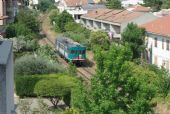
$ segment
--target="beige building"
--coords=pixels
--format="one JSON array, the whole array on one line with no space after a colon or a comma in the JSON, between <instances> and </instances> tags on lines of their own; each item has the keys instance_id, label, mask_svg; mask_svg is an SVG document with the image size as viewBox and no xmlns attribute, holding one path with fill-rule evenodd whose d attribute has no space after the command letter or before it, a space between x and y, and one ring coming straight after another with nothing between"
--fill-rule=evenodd
<instances>
[{"instance_id":1,"label":"beige building","mask_svg":"<svg viewBox=\"0 0 170 114\"><path fill-rule=\"evenodd\" d=\"M128 24L132 22L138 24L136 25L141 25L148 22L153 20L157 18L156 16L155 16L151 13L146 11L142 8L134 8L130 10L120 10L114 9L116 10L104 8L102 10L102 8L100 9L96 9L89 12L88 13L81 16L81 21L80 21L82 25L89 29L96 31L103 31L108 32L109 36L112 38L120 39L121 38L121 34L124 30Z\"/></svg>"}]
</instances>

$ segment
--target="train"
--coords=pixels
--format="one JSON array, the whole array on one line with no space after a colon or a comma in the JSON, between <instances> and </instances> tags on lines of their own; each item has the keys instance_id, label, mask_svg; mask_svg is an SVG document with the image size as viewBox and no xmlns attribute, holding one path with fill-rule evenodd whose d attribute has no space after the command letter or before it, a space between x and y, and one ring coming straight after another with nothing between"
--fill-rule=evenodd
<instances>
[{"instance_id":1,"label":"train","mask_svg":"<svg viewBox=\"0 0 170 114\"><path fill-rule=\"evenodd\" d=\"M61 56L62 56L68 61L75 63L85 63L86 61L86 47L83 45L79 43L74 41L71 39L67 37L61 36L63 37L58 37L56 40L56 41L55 45L56 49Z\"/></svg>"}]
</instances>

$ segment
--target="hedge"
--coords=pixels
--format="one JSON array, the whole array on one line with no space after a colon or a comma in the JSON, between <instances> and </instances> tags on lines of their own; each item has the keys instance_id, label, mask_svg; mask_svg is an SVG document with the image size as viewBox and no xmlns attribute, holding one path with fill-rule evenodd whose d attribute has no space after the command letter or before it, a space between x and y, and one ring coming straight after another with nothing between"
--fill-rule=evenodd
<instances>
[{"instance_id":1,"label":"hedge","mask_svg":"<svg viewBox=\"0 0 170 114\"><path fill-rule=\"evenodd\" d=\"M33 75L23 76L19 76L15 77L15 86L16 94L21 97L36 97L36 94L34 92L35 85L40 81L46 79L56 79L60 78L60 80L65 80L66 82L66 80L71 82L72 81L76 83L77 79L73 77L62 74L48 74L44 75Z\"/></svg>"}]
</instances>

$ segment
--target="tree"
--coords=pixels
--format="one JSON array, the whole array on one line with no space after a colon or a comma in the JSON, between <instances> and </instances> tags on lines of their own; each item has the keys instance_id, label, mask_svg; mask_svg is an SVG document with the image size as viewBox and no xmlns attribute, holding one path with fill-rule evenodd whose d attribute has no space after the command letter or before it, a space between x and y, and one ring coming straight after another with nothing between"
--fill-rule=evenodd
<instances>
[{"instance_id":1,"label":"tree","mask_svg":"<svg viewBox=\"0 0 170 114\"><path fill-rule=\"evenodd\" d=\"M108 2L106 4L107 7L111 9L121 9L122 8L121 3L121 1L119 0L108 0Z\"/></svg>"},{"instance_id":2,"label":"tree","mask_svg":"<svg viewBox=\"0 0 170 114\"><path fill-rule=\"evenodd\" d=\"M157 77L155 73L144 68L131 62L129 62L132 58L132 53L129 46L127 45L123 46L114 43L108 51L104 51L98 50L98 52L96 52L97 72L97 73L92 80L91 84L91 88L90 88L88 93L85 93L86 95L81 94L82 97L76 97L82 99L80 100L81 104L76 106L80 106L86 113L95 114L144 114L149 113L151 109L150 102L153 97L155 94L155 88L153 83L149 83L156 77ZM85 97L83 96L88 96L89 97Z\"/></svg>"},{"instance_id":3,"label":"tree","mask_svg":"<svg viewBox=\"0 0 170 114\"><path fill-rule=\"evenodd\" d=\"M97 32L91 32L90 37L90 43L92 48L95 49L96 46L101 48L101 49L105 50L109 49L109 44L110 46L109 39L109 38L107 34L103 32L99 31Z\"/></svg>"},{"instance_id":4,"label":"tree","mask_svg":"<svg viewBox=\"0 0 170 114\"><path fill-rule=\"evenodd\" d=\"M144 5L148 7L150 7L154 10L152 11L156 11L160 10L162 4L162 0L144 0Z\"/></svg>"},{"instance_id":5,"label":"tree","mask_svg":"<svg viewBox=\"0 0 170 114\"><path fill-rule=\"evenodd\" d=\"M123 31L122 35L122 39L124 44L128 43L133 53L133 59L136 59L141 57L141 53L143 52L145 46L144 46L145 30L143 28L139 28L136 24L131 23L127 25L127 28Z\"/></svg>"},{"instance_id":6,"label":"tree","mask_svg":"<svg viewBox=\"0 0 170 114\"><path fill-rule=\"evenodd\" d=\"M35 86L34 92L39 96L48 98L54 106L56 109L58 106L59 101L63 99L64 96L70 94L71 90L71 88L73 88L75 83L74 83L73 79L68 77L68 76L63 77L65 76L61 77L56 78L58 79L45 79L38 82Z\"/></svg>"},{"instance_id":7,"label":"tree","mask_svg":"<svg viewBox=\"0 0 170 114\"><path fill-rule=\"evenodd\" d=\"M33 32L36 33L40 32L39 31L40 24L38 20L37 21L37 17L36 13L33 12L29 10L21 10L18 14L16 18L16 22L14 23L18 22L17 23L23 24L29 29Z\"/></svg>"},{"instance_id":8,"label":"tree","mask_svg":"<svg viewBox=\"0 0 170 114\"><path fill-rule=\"evenodd\" d=\"M162 8L165 9L169 9L170 7L170 0L165 0L164 2L163 0Z\"/></svg>"},{"instance_id":9,"label":"tree","mask_svg":"<svg viewBox=\"0 0 170 114\"><path fill-rule=\"evenodd\" d=\"M45 12L45 10L46 12L49 8L54 7L54 1L52 0L40 0L40 3L39 3L37 8L41 11Z\"/></svg>"},{"instance_id":10,"label":"tree","mask_svg":"<svg viewBox=\"0 0 170 114\"><path fill-rule=\"evenodd\" d=\"M56 17L55 16L55 20L54 20L56 24L57 29L61 32L65 32L66 31L64 27L65 27L65 25L69 22L73 22L74 21L72 15L71 16L68 12L67 14L67 11L64 11Z\"/></svg>"}]
</instances>

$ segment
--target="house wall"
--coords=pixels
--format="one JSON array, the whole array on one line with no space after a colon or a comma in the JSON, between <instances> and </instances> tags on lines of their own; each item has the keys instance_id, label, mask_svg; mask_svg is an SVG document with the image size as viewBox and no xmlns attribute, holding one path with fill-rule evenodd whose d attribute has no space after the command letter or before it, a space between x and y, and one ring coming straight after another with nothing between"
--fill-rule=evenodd
<instances>
[{"instance_id":1,"label":"house wall","mask_svg":"<svg viewBox=\"0 0 170 114\"><path fill-rule=\"evenodd\" d=\"M163 66L166 68L168 65L167 71L168 70L170 71L170 49L168 50L166 49L167 45L166 41L168 40L169 42L169 49L170 47L170 37L158 35L151 33L147 33L147 48L153 51L150 52L151 56L151 63L154 64L155 64L160 67ZM155 38L157 38L157 47L155 47ZM167 63L167 66L165 65L165 61L168 62L169 62L169 66ZM164 40L164 44L162 43L163 41L161 40ZM162 47L163 45L163 49Z\"/></svg>"}]
</instances>

